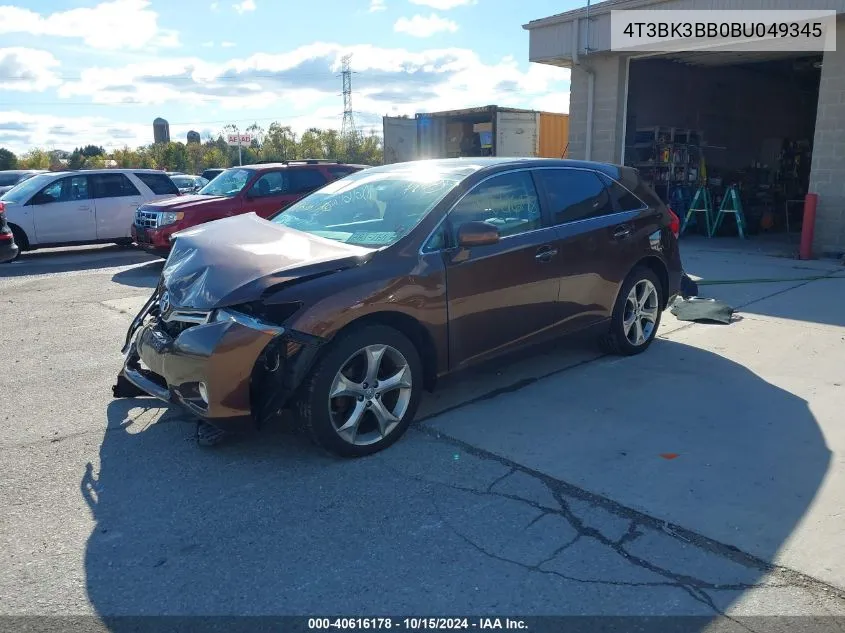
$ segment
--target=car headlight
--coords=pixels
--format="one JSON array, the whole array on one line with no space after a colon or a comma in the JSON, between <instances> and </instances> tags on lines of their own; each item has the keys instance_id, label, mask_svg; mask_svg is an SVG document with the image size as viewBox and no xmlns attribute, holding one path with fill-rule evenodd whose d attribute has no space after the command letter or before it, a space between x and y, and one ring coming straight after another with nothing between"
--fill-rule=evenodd
<instances>
[{"instance_id":1,"label":"car headlight","mask_svg":"<svg viewBox=\"0 0 845 633\"><path fill-rule=\"evenodd\" d=\"M158 217L158 226L164 226L172 224L182 220L184 216L184 212L175 212L168 211L164 212L159 212Z\"/></svg>"},{"instance_id":2,"label":"car headlight","mask_svg":"<svg viewBox=\"0 0 845 633\"><path fill-rule=\"evenodd\" d=\"M284 333L285 328L280 326L274 325L235 310L223 308L215 310L211 317L211 322L232 322L271 335L276 335Z\"/></svg>"}]
</instances>

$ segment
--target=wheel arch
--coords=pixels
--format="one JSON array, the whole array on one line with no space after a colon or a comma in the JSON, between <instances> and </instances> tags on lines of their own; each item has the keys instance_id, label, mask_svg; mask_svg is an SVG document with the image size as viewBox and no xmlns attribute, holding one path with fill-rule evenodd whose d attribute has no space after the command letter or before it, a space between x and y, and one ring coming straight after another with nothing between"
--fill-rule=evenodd
<instances>
[{"instance_id":1,"label":"wheel arch","mask_svg":"<svg viewBox=\"0 0 845 633\"><path fill-rule=\"evenodd\" d=\"M438 361L435 343L429 331L415 318L405 313L397 311L379 311L364 315L348 323L336 332L325 347L342 335L357 328L378 324L393 328L405 335L417 349L423 366L423 385L426 390L432 391L436 385Z\"/></svg>"},{"instance_id":2,"label":"wheel arch","mask_svg":"<svg viewBox=\"0 0 845 633\"><path fill-rule=\"evenodd\" d=\"M19 225L13 222L6 221L13 233L17 244L21 251L30 249L30 244L29 237L24 229Z\"/></svg>"},{"instance_id":3,"label":"wheel arch","mask_svg":"<svg viewBox=\"0 0 845 633\"><path fill-rule=\"evenodd\" d=\"M639 260L631 269L629 273L639 267L643 267L651 270L659 280L662 287L661 298L661 309L665 309L669 298L668 296L670 284L669 279L668 267L659 257L652 255L648 255Z\"/></svg>"}]
</instances>

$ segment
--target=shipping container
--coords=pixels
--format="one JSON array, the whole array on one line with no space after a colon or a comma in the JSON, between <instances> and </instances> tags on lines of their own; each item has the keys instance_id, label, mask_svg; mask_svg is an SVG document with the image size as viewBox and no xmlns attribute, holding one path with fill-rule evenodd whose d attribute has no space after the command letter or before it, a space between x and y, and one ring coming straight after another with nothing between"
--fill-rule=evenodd
<instances>
[{"instance_id":1,"label":"shipping container","mask_svg":"<svg viewBox=\"0 0 845 633\"><path fill-rule=\"evenodd\" d=\"M387 117L383 118L385 163L400 162L417 159L487 156L530 157L565 157L568 147L568 114L550 113L493 106L433 113L419 113L414 119Z\"/></svg>"},{"instance_id":2,"label":"shipping container","mask_svg":"<svg viewBox=\"0 0 845 633\"><path fill-rule=\"evenodd\" d=\"M384 117L383 122L384 146L384 160L385 164L410 161L417 159L417 124L415 119L402 117Z\"/></svg>"}]
</instances>

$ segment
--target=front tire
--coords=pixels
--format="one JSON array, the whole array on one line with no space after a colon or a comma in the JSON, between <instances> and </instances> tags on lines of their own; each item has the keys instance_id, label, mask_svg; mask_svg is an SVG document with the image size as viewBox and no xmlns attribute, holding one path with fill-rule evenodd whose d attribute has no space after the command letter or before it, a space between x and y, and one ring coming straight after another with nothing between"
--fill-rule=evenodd
<instances>
[{"instance_id":1,"label":"front tire","mask_svg":"<svg viewBox=\"0 0 845 633\"><path fill-rule=\"evenodd\" d=\"M644 352L649 347L656 336L660 323L664 301L662 284L652 270L646 267L637 267L629 275L622 287L613 310L609 331L599 340L604 351L611 354L630 356Z\"/></svg>"},{"instance_id":2,"label":"front tire","mask_svg":"<svg viewBox=\"0 0 845 633\"><path fill-rule=\"evenodd\" d=\"M423 372L419 353L411 341L399 331L383 325L370 325L352 330L330 344L328 351L317 363L303 385L297 408L300 421L315 442L329 452L342 457L360 457L381 451L393 444L406 432L414 417L421 397Z\"/></svg>"}]
</instances>

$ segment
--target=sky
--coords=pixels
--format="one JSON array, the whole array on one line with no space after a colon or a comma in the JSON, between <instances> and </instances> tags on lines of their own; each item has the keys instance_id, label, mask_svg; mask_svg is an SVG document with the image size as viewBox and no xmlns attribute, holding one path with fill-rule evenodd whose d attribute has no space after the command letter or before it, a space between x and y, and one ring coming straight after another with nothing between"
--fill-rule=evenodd
<instances>
[{"instance_id":1,"label":"sky","mask_svg":"<svg viewBox=\"0 0 845 633\"><path fill-rule=\"evenodd\" d=\"M184 140L189 129L215 136L229 123L243 129L255 122L265 127L275 120L300 132L309 127L340 128L343 113L341 57L351 53L353 110L360 130L381 132L381 117L495 104L557 112L569 111L569 70L528 62L528 32L521 28L526 22L581 6L584 0L274 0L20 0L0 6L0 146L19 153L35 148L68 150L91 143L111 149L152 143L152 119L162 117L170 122L171 140Z\"/></svg>"}]
</instances>

